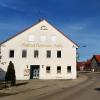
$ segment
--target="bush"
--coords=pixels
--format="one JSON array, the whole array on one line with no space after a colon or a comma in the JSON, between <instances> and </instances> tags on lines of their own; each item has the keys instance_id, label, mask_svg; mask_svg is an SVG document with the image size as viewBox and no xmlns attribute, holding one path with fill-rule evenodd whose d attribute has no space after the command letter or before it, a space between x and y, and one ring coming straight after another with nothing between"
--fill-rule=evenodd
<instances>
[{"instance_id":1,"label":"bush","mask_svg":"<svg viewBox=\"0 0 100 100\"><path fill-rule=\"evenodd\" d=\"M5 78L5 82L8 83L10 82L12 87L13 86L16 84L16 77L15 73L14 64L13 65L12 61L10 61L8 66Z\"/></svg>"}]
</instances>

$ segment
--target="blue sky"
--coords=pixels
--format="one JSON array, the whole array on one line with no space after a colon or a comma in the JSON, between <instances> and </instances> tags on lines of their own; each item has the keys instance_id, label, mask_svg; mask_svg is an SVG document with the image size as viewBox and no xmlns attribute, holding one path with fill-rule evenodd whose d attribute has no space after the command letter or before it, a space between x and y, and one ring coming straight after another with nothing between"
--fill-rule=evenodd
<instances>
[{"instance_id":1,"label":"blue sky","mask_svg":"<svg viewBox=\"0 0 100 100\"><path fill-rule=\"evenodd\" d=\"M93 54L100 54L100 12L100 0L0 0L0 41L2 41L13 35L36 22L39 18L44 18L48 20L49 22L53 24L66 34L66 35L78 44L80 45L80 49L79 47L78 51L80 55L80 60L86 60L90 58Z\"/></svg>"}]
</instances>

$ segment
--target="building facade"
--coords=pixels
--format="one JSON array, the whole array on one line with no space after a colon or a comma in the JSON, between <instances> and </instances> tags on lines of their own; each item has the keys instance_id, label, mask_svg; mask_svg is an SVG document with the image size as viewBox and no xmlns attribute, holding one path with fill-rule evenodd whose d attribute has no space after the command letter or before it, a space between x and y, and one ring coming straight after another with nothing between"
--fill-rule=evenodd
<instances>
[{"instance_id":1,"label":"building facade","mask_svg":"<svg viewBox=\"0 0 100 100\"><path fill-rule=\"evenodd\" d=\"M85 70L85 66L86 62L84 61L80 61L82 62L77 62L77 71L84 71Z\"/></svg>"},{"instance_id":2,"label":"building facade","mask_svg":"<svg viewBox=\"0 0 100 100\"><path fill-rule=\"evenodd\" d=\"M100 55L93 55L93 58L92 56L90 67L91 67L91 71L96 72L100 72Z\"/></svg>"},{"instance_id":3,"label":"building facade","mask_svg":"<svg viewBox=\"0 0 100 100\"><path fill-rule=\"evenodd\" d=\"M1 68L0 75L0 79L4 79L7 68L10 61L12 61L14 64L15 69L16 73L16 79L19 80L38 79L76 79L76 50L78 47L74 42L67 37L60 31L52 25L45 20L43 20L28 28L14 36L5 41L0 44L1 50L1 55L2 57L0 65L0 70Z\"/></svg>"}]
</instances>

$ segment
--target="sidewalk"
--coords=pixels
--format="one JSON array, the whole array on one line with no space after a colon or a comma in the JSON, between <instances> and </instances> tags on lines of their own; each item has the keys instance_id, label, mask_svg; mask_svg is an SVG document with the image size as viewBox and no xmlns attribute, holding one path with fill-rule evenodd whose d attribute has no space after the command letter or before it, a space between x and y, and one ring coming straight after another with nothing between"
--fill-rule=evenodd
<instances>
[{"instance_id":1,"label":"sidewalk","mask_svg":"<svg viewBox=\"0 0 100 100\"><path fill-rule=\"evenodd\" d=\"M82 75L80 74L78 78L74 80L37 80L21 81L17 81L18 86L13 87L4 89L2 90L0 90L0 92L2 99L0 99L1 100L14 100L12 99L17 100L25 100L31 98L35 97L33 98L35 98L39 96L43 95L47 93L51 93L59 90L60 89L68 88L76 85L80 83L85 81L86 79L87 81L87 76ZM1 95L3 94L4 96ZM6 96L7 95L9 96Z\"/></svg>"}]
</instances>

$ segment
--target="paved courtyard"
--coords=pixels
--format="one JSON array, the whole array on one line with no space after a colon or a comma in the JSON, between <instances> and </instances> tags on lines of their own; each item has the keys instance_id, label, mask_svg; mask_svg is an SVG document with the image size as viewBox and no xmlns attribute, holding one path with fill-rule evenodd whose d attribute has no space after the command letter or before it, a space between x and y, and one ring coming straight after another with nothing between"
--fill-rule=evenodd
<instances>
[{"instance_id":1,"label":"paved courtyard","mask_svg":"<svg viewBox=\"0 0 100 100\"><path fill-rule=\"evenodd\" d=\"M0 100L14 100L12 99L17 100L29 100L29 98L32 99L30 98L34 98L34 99L40 96L48 93L52 93L57 91L61 89L68 88L76 85L86 80L87 78L87 77L83 75L79 75L79 77L77 79L73 80L37 80L21 81L17 81L17 85L14 87L12 87L0 90Z\"/></svg>"}]
</instances>

